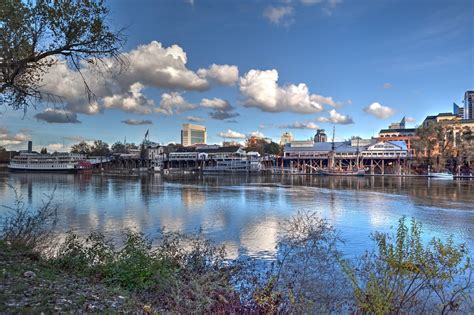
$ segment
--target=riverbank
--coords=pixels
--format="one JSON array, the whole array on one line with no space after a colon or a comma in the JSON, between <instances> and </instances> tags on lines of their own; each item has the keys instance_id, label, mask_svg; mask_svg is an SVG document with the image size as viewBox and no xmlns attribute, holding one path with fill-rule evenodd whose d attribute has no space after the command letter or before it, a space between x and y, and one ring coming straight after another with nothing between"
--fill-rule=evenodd
<instances>
[{"instance_id":1,"label":"riverbank","mask_svg":"<svg viewBox=\"0 0 474 315\"><path fill-rule=\"evenodd\" d=\"M123 232L121 240L112 240L95 231L84 238L70 232L58 238L54 232L56 210L49 201L36 212L26 211L21 205L5 218L0 240L0 267L2 271L0 289L0 313L144 313L148 314L173 313L351 313L435 313L449 311L472 312L472 268L468 248L463 244L455 244L451 238L444 240L433 239L430 243L422 242L422 225L415 220L400 219L395 234L377 233L373 235L376 250L358 258L349 259L338 249L341 241L336 230L313 212L300 212L290 220L280 223L285 232L275 245L276 255L270 260L227 258L226 247L212 244L200 234L190 235L162 230L158 239L152 240L140 233L127 230Z\"/></svg>"},{"instance_id":2,"label":"riverbank","mask_svg":"<svg viewBox=\"0 0 474 315\"><path fill-rule=\"evenodd\" d=\"M1 272L0 279L0 314L52 313L99 313L103 312L122 313L141 313L146 305L127 292L119 288L108 287L101 283L99 279L91 277L82 277L60 270L29 249L8 246L5 241L0 241L0 268Z\"/></svg>"}]
</instances>

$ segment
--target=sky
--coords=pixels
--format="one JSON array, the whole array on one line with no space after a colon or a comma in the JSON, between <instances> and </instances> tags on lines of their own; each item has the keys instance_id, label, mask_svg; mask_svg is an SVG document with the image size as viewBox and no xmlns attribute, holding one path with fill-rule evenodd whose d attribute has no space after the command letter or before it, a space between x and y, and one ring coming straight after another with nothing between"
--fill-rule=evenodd
<instances>
[{"instance_id":1,"label":"sky","mask_svg":"<svg viewBox=\"0 0 474 315\"><path fill-rule=\"evenodd\" d=\"M189 122L207 126L209 143L220 143L224 140L242 141L250 135L266 136L278 142L282 133L291 132L298 141L312 138L318 128L325 129L330 137L335 126L337 140L358 136L365 138L376 136L380 130L406 116L409 126L420 124L426 116L451 111L453 102L462 105L464 91L474 89L474 2L469 0L440 1L436 0L371 0L211 1L203 0L131 1L115 0L106 2L110 9L109 23L116 29L125 28L127 40L123 50L129 66L119 74L98 76L84 64L83 72L97 98L97 103L90 103L84 96L84 88L76 72L60 61L44 76L44 91L63 96L63 104L43 103L25 113L2 107L0 114L0 144L10 149L24 149L26 140L33 140L35 149L46 147L51 151L63 151L81 140L100 139L112 144L117 141L140 142L148 129L150 140L160 143L180 142L180 125Z\"/></svg>"}]
</instances>

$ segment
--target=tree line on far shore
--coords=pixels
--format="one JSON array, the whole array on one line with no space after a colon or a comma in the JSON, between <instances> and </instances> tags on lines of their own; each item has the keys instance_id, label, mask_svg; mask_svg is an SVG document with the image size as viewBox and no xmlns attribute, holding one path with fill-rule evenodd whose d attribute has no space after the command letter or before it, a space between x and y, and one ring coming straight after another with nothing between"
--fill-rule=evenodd
<instances>
[{"instance_id":1,"label":"tree line on far shore","mask_svg":"<svg viewBox=\"0 0 474 315\"><path fill-rule=\"evenodd\" d=\"M416 139L411 143L415 153L414 160L415 164L414 167L425 169L430 165L434 171L441 171L448 170L454 172L460 171L464 173L470 170L472 164L474 164L474 133L472 129L466 126L461 128L460 122L447 124L433 123L423 125L416 129Z\"/></svg>"}]
</instances>

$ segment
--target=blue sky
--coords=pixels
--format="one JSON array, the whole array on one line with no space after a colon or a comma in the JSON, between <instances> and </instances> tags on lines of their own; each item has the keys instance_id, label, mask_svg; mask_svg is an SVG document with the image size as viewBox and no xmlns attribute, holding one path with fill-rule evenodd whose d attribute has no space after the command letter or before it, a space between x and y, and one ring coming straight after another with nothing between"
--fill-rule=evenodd
<instances>
[{"instance_id":1,"label":"blue sky","mask_svg":"<svg viewBox=\"0 0 474 315\"><path fill-rule=\"evenodd\" d=\"M48 79L54 92L72 94L61 107L71 120L55 119L57 112L47 111L51 104L41 105L25 114L5 109L0 117L3 145L13 148L24 146L23 140L31 137L36 145L61 150L80 139L102 139L110 143L117 141L139 142L148 128L151 140L165 143L180 140L180 126L191 116L203 119L199 124L207 126L209 143L221 142L224 135L237 140L255 131L278 141L282 132L291 131L297 139L306 139L313 136L317 127L329 130L336 124L336 138L348 138L353 135L365 137L375 136L381 128L405 116L410 117L411 125L420 124L427 115L450 111L454 102L460 103L466 90L474 89L474 1L335 1L331 0L255 1L109 1L111 23L116 27L126 27L127 41L125 47L132 63L130 73L118 79L113 93L98 86L99 103L94 110L68 89L82 91L79 86L66 85L62 88L57 84L75 76L70 70L58 71ZM176 80L153 77L157 67L164 71L183 74ZM128 120L137 123L146 119L152 124L134 125L122 123ZM177 63L167 57L167 53L181 56ZM163 103L163 94L168 95L168 103ZM213 119L211 113L217 118L230 117L224 120Z\"/></svg>"}]
</instances>

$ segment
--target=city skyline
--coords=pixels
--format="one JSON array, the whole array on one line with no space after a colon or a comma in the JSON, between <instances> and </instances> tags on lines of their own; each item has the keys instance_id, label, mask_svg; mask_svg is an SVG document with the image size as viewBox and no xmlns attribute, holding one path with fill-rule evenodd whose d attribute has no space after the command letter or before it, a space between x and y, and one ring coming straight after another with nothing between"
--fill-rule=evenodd
<instances>
[{"instance_id":1,"label":"city skyline","mask_svg":"<svg viewBox=\"0 0 474 315\"><path fill-rule=\"evenodd\" d=\"M468 1L442 2L364 2L356 4L346 1L307 1L223 3L196 1L141 2L133 7L126 1L109 2L112 24L118 28L126 26L127 42L123 50L130 62L127 72L119 78L111 77L106 79L115 89L98 82L91 85L98 96L98 104L88 103L81 93L84 89L73 71L61 63L45 77L45 88L64 97L64 104L40 104L37 109L30 108L27 113L5 109L0 116L0 145L13 149L24 148L27 140L33 140L36 146L61 151L81 140L101 139L110 143L126 138L131 142L140 142L146 130L150 129L150 139L159 143L180 142L180 128L183 123L196 123L207 127L208 143L221 143L223 139L240 141L251 134L262 135L278 142L283 132L290 131L296 139L311 139L319 128L329 130L336 124L336 138L341 139L356 135L367 138L377 135L380 130L405 116L410 127L420 124L426 116L450 111L453 102L463 105L464 93L474 87L473 54L474 31L465 25L472 24L474 4Z\"/></svg>"}]
</instances>

